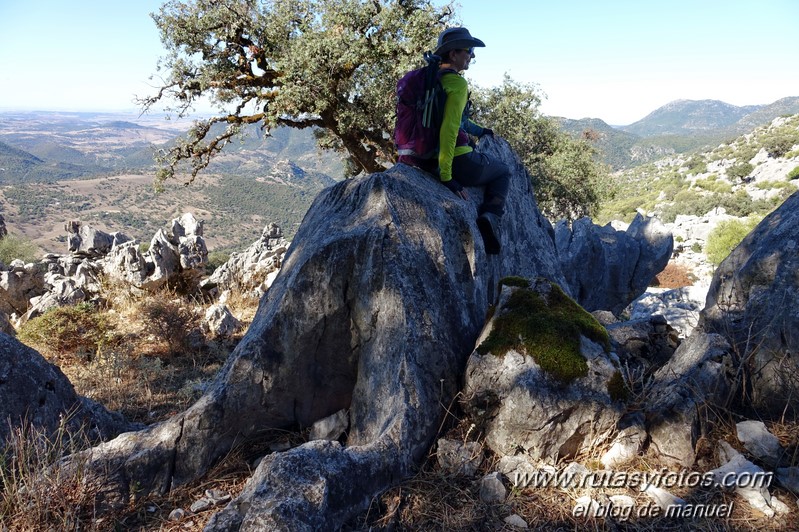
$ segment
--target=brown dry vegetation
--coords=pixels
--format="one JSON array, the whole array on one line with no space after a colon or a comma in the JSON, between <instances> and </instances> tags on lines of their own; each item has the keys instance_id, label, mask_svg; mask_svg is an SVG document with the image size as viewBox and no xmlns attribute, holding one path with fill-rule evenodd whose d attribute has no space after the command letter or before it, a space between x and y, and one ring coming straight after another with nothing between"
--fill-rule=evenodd
<instances>
[{"instance_id":1,"label":"brown dry vegetation","mask_svg":"<svg viewBox=\"0 0 799 532\"><path fill-rule=\"evenodd\" d=\"M680 288L693 285L696 282L697 278L693 273L690 267L684 264L678 264L670 261L666 266L663 271L656 275L652 285L663 288L672 289Z\"/></svg>"}]
</instances>

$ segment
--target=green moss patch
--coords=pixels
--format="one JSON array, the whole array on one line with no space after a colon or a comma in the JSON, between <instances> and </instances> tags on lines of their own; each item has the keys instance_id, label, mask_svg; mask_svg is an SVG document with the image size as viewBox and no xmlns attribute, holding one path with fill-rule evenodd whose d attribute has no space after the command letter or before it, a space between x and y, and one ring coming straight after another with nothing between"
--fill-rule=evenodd
<instances>
[{"instance_id":1,"label":"green moss patch","mask_svg":"<svg viewBox=\"0 0 799 532\"><path fill-rule=\"evenodd\" d=\"M607 390L612 401L626 401L629 397L629 391L626 386L620 371L616 370L607 383Z\"/></svg>"},{"instance_id":2,"label":"green moss patch","mask_svg":"<svg viewBox=\"0 0 799 532\"><path fill-rule=\"evenodd\" d=\"M603 345L606 351L611 350L607 332L596 319L565 294L557 285L550 284L551 288L546 298L531 288L517 288L509 298L501 310L501 314L495 319L492 330L488 337L477 349L482 355L489 352L497 356L502 356L512 349L529 353L540 366L558 380L565 383L586 375L588 370L587 363L580 350L580 335L584 336Z\"/></svg>"},{"instance_id":3,"label":"green moss patch","mask_svg":"<svg viewBox=\"0 0 799 532\"><path fill-rule=\"evenodd\" d=\"M499 287L506 286L514 287L529 288L531 284L529 280L523 277L515 276L509 276L502 278L499 282Z\"/></svg>"}]
</instances>

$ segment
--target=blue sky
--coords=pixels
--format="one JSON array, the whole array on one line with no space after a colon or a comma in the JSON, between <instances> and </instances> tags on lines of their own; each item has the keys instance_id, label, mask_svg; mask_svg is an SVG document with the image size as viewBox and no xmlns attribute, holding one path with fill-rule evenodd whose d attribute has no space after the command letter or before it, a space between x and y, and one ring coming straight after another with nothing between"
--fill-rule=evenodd
<instances>
[{"instance_id":1,"label":"blue sky","mask_svg":"<svg viewBox=\"0 0 799 532\"><path fill-rule=\"evenodd\" d=\"M546 114L571 118L595 117L617 125L633 123L660 106L677 99L718 99L735 105L766 104L786 96L799 96L799 39L795 38L799 14L799 0L672 0L668 2L644 0L461 0L459 15L472 34L485 41L488 47L476 50L477 60L467 74L474 83L487 87L499 84L506 72L516 81L536 84L546 96L541 110ZM154 83L148 79L154 73L162 50L156 28L149 15L161 5L161 0L106 1L93 0L1 0L0 5L0 109L83 110L134 110L133 97L154 93Z\"/></svg>"}]
</instances>

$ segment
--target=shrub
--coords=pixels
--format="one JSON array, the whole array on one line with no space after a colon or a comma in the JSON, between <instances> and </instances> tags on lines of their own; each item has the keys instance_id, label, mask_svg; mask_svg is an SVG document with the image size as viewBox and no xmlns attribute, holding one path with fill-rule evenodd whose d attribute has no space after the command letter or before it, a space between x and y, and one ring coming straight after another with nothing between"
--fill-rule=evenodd
<instances>
[{"instance_id":1,"label":"shrub","mask_svg":"<svg viewBox=\"0 0 799 532\"><path fill-rule=\"evenodd\" d=\"M718 180L714 174L706 179L697 179L695 183L697 187L699 187L710 192L723 193L732 193L732 185L724 180Z\"/></svg>"},{"instance_id":2,"label":"shrub","mask_svg":"<svg viewBox=\"0 0 799 532\"><path fill-rule=\"evenodd\" d=\"M696 277L687 266L680 264L675 264L670 262L666 266L663 271L657 274L653 283L653 286L670 289L679 288L692 285L696 281Z\"/></svg>"},{"instance_id":3,"label":"shrub","mask_svg":"<svg viewBox=\"0 0 799 532\"><path fill-rule=\"evenodd\" d=\"M105 314L89 303L81 303L77 305L53 308L41 315L26 322L18 331L19 340L50 356L60 356L71 355L88 361L97 352L99 347L110 339L111 328Z\"/></svg>"},{"instance_id":4,"label":"shrub","mask_svg":"<svg viewBox=\"0 0 799 532\"><path fill-rule=\"evenodd\" d=\"M38 258L38 248L30 241L10 234L0 239L0 263L10 264L13 260L18 259L26 263L35 262Z\"/></svg>"},{"instance_id":5,"label":"shrub","mask_svg":"<svg viewBox=\"0 0 799 532\"><path fill-rule=\"evenodd\" d=\"M789 180L793 180L799 178L799 166L798 166L789 172L787 176Z\"/></svg>"},{"instance_id":6,"label":"shrub","mask_svg":"<svg viewBox=\"0 0 799 532\"><path fill-rule=\"evenodd\" d=\"M164 343L170 348L170 354L178 354L185 350L188 344L189 334L194 327L194 316L189 309L177 302L155 297L144 301L140 307L140 314L144 327L145 332L154 336L156 340Z\"/></svg>"},{"instance_id":7,"label":"shrub","mask_svg":"<svg viewBox=\"0 0 799 532\"><path fill-rule=\"evenodd\" d=\"M781 134L770 137L764 141L763 146L767 151L770 157L775 158L781 157L788 153L796 142L799 141L795 135Z\"/></svg>"},{"instance_id":8,"label":"shrub","mask_svg":"<svg viewBox=\"0 0 799 532\"><path fill-rule=\"evenodd\" d=\"M729 178L734 179L736 178L742 180L749 176L754 169L753 165L747 162L738 163L727 169L726 173Z\"/></svg>"},{"instance_id":9,"label":"shrub","mask_svg":"<svg viewBox=\"0 0 799 532\"><path fill-rule=\"evenodd\" d=\"M707 164L702 156L698 155L693 155L687 163L688 168L688 172L695 175L701 174L707 172Z\"/></svg>"},{"instance_id":10,"label":"shrub","mask_svg":"<svg viewBox=\"0 0 799 532\"><path fill-rule=\"evenodd\" d=\"M207 262L205 266L205 271L207 275L211 275L216 269L228 261L230 257L230 254L224 252L218 251L209 252Z\"/></svg>"},{"instance_id":11,"label":"shrub","mask_svg":"<svg viewBox=\"0 0 799 532\"><path fill-rule=\"evenodd\" d=\"M707 240L706 251L708 260L717 267L730 253L754 228L763 218L756 216L751 216L743 221L737 220L731 220L720 222L711 232Z\"/></svg>"}]
</instances>

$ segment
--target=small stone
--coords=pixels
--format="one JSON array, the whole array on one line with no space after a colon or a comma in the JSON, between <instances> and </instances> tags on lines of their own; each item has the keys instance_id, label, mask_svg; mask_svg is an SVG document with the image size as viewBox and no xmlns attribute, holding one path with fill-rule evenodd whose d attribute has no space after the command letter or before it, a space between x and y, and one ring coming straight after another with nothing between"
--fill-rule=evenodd
<instances>
[{"instance_id":1,"label":"small stone","mask_svg":"<svg viewBox=\"0 0 799 532\"><path fill-rule=\"evenodd\" d=\"M168 518L169 521L179 521L183 519L185 517L186 513L184 509L180 508L175 508L177 509L172 510L169 515Z\"/></svg>"},{"instance_id":2,"label":"small stone","mask_svg":"<svg viewBox=\"0 0 799 532\"><path fill-rule=\"evenodd\" d=\"M754 420L748 420L737 423L736 427L738 440L742 442L745 448L756 458L766 463L774 465L778 463L783 451L778 439L772 434L768 430L763 422Z\"/></svg>"},{"instance_id":3,"label":"small stone","mask_svg":"<svg viewBox=\"0 0 799 532\"><path fill-rule=\"evenodd\" d=\"M215 505L217 505L231 500L231 494L221 489L213 488L205 491L205 497L209 500Z\"/></svg>"},{"instance_id":4,"label":"small stone","mask_svg":"<svg viewBox=\"0 0 799 532\"><path fill-rule=\"evenodd\" d=\"M631 497L627 495L611 495L609 498L614 507L621 508L631 508L635 506L635 500Z\"/></svg>"},{"instance_id":5,"label":"small stone","mask_svg":"<svg viewBox=\"0 0 799 532\"><path fill-rule=\"evenodd\" d=\"M668 510L669 507L674 506L682 506L686 504L686 501L672 494L666 490L652 485L647 485L643 491L664 511Z\"/></svg>"},{"instance_id":6,"label":"small stone","mask_svg":"<svg viewBox=\"0 0 799 532\"><path fill-rule=\"evenodd\" d=\"M316 421L312 426L309 438L311 440L325 440L334 441L339 439L347 429L349 425L349 421L346 408L339 411L323 419Z\"/></svg>"},{"instance_id":7,"label":"small stone","mask_svg":"<svg viewBox=\"0 0 799 532\"><path fill-rule=\"evenodd\" d=\"M627 463L634 459L638 454L646 438L646 431L641 425L635 425L626 428L619 432L615 439L611 447L600 459L601 462L606 468L611 469Z\"/></svg>"},{"instance_id":8,"label":"small stone","mask_svg":"<svg viewBox=\"0 0 799 532\"><path fill-rule=\"evenodd\" d=\"M482 462L483 456L482 446L476 442L463 442L452 440L442 439L438 439L437 450L437 457L440 468L445 472L449 474L460 474L468 476L474 475Z\"/></svg>"},{"instance_id":9,"label":"small stone","mask_svg":"<svg viewBox=\"0 0 799 532\"><path fill-rule=\"evenodd\" d=\"M507 490L502 481L501 474L497 472L493 472L488 474L481 479L480 488L480 498L483 502L491 504L503 502L507 495Z\"/></svg>"},{"instance_id":10,"label":"small stone","mask_svg":"<svg viewBox=\"0 0 799 532\"><path fill-rule=\"evenodd\" d=\"M582 496L575 501L576 503L572 511L572 515L584 517L595 517L601 508L598 502L587 496Z\"/></svg>"},{"instance_id":11,"label":"small stone","mask_svg":"<svg viewBox=\"0 0 799 532\"><path fill-rule=\"evenodd\" d=\"M504 519L503 521L510 526L517 528L524 529L528 529L528 525L522 517L517 514L512 514Z\"/></svg>"},{"instance_id":12,"label":"small stone","mask_svg":"<svg viewBox=\"0 0 799 532\"><path fill-rule=\"evenodd\" d=\"M210 500L205 498L201 498L193 503L190 507L190 511L193 513L197 513L202 512L212 507L214 503Z\"/></svg>"}]
</instances>

